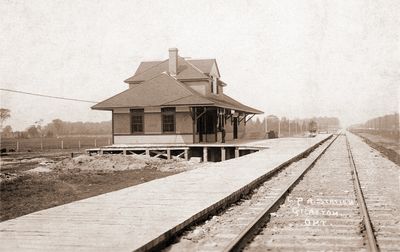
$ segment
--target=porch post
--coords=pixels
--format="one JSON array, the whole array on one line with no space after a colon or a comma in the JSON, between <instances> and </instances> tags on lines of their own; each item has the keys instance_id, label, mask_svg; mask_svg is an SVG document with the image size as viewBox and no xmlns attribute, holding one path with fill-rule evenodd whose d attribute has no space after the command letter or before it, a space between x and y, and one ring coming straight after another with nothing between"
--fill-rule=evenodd
<instances>
[{"instance_id":1,"label":"porch post","mask_svg":"<svg viewBox=\"0 0 400 252\"><path fill-rule=\"evenodd\" d=\"M237 146L235 149L235 158L238 158L240 155L239 149Z\"/></svg>"},{"instance_id":2,"label":"porch post","mask_svg":"<svg viewBox=\"0 0 400 252\"><path fill-rule=\"evenodd\" d=\"M169 148L166 150L167 154L167 159L170 160L171 158L171 150Z\"/></svg>"},{"instance_id":3,"label":"porch post","mask_svg":"<svg viewBox=\"0 0 400 252\"><path fill-rule=\"evenodd\" d=\"M192 123L193 123L192 127L193 135L193 143L195 143L196 135L197 119L197 111L196 107L193 107L192 110L192 114L193 118Z\"/></svg>"},{"instance_id":4,"label":"porch post","mask_svg":"<svg viewBox=\"0 0 400 252\"><path fill-rule=\"evenodd\" d=\"M208 148L207 147L203 147L203 162L207 162L208 160Z\"/></svg>"},{"instance_id":5,"label":"porch post","mask_svg":"<svg viewBox=\"0 0 400 252\"><path fill-rule=\"evenodd\" d=\"M189 156L188 149L185 149L184 152L184 158L187 162L189 160Z\"/></svg>"},{"instance_id":6,"label":"porch post","mask_svg":"<svg viewBox=\"0 0 400 252\"><path fill-rule=\"evenodd\" d=\"M205 142L207 142L207 111L204 115L203 123L204 131L205 138ZM204 142L204 139L203 140Z\"/></svg>"},{"instance_id":7,"label":"porch post","mask_svg":"<svg viewBox=\"0 0 400 252\"><path fill-rule=\"evenodd\" d=\"M224 147L222 147L221 150L221 161L225 161L226 159L226 151Z\"/></svg>"},{"instance_id":8,"label":"porch post","mask_svg":"<svg viewBox=\"0 0 400 252\"><path fill-rule=\"evenodd\" d=\"M216 120L214 125L215 137L215 142L218 142L218 131L219 115L219 108L217 108L216 113Z\"/></svg>"},{"instance_id":9,"label":"porch post","mask_svg":"<svg viewBox=\"0 0 400 252\"><path fill-rule=\"evenodd\" d=\"M114 114L113 110L111 110L112 114L112 122L111 120L112 128L111 136L112 138L112 144L114 144Z\"/></svg>"}]
</instances>

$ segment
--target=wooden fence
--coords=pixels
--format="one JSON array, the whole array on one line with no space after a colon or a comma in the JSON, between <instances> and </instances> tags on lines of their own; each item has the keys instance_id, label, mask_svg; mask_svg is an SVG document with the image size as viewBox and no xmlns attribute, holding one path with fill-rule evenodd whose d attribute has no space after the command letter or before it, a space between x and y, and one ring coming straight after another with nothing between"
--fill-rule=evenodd
<instances>
[{"instance_id":1,"label":"wooden fence","mask_svg":"<svg viewBox=\"0 0 400 252\"><path fill-rule=\"evenodd\" d=\"M2 138L0 141L1 149L5 149L9 152L10 151L20 152L33 151L60 150L66 149L67 150L83 150L87 148L91 148L96 147L110 145L111 143L111 137L102 136L96 137L86 137L81 137L43 138L18 138L20 139L12 138Z\"/></svg>"}]
</instances>

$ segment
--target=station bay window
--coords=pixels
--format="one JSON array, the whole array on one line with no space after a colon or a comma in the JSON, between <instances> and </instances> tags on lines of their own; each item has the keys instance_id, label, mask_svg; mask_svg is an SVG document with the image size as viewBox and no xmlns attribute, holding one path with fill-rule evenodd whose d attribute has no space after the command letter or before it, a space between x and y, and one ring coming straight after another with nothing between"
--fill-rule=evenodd
<instances>
[{"instance_id":1,"label":"station bay window","mask_svg":"<svg viewBox=\"0 0 400 252\"><path fill-rule=\"evenodd\" d=\"M131 116L131 133L143 133L144 131L144 109L132 109L130 110Z\"/></svg>"},{"instance_id":2,"label":"station bay window","mask_svg":"<svg viewBox=\"0 0 400 252\"><path fill-rule=\"evenodd\" d=\"M163 108L161 109L162 115L162 127L163 133L168 133L175 132L175 115L176 111L174 107L166 107L168 108Z\"/></svg>"}]
</instances>

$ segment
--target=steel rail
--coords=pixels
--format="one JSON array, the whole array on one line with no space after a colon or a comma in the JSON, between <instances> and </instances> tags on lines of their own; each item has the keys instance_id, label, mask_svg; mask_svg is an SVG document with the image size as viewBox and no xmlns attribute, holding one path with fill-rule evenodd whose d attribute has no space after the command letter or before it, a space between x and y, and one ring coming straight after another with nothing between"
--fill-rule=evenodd
<instances>
[{"instance_id":1,"label":"steel rail","mask_svg":"<svg viewBox=\"0 0 400 252\"><path fill-rule=\"evenodd\" d=\"M361 209L361 213L362 215L368 241L368 250L374 252L379 251L379 249L377 245L376 238L374 234L370 218L368 212L364 197L359 179L358 174L353 156L351 150L350 144L346 134L346 142L348 153L350 164L352 168L353 180L354 185L357 195L357 199L359 203Z\"/></svg>"},{"instance_id":2,"label":"steel rail","mask_svg":"<svg viewBox=\"0 0 400 252\"><path fill-rule=\"evenodd\" d=\"M281 202L285 199L288 193L307 172L307 171L311 169L320 158L333 143L337 139L340 134L338 134L313 161L309 166L305 168L297 178L293 179L280 195L261 212L258 216L237 235L224 249L223 252L234 251L239 251L246 245L248 241L252 239L262 225L263 225L267 222L269 218L269 214L279 207Z\"/></svg>"},{"instance_id":3,"label":"steel rail","mask_svg":"<svg viewBox=\"0 0 400 252\"><path fill-rule=\"evenodd\" d=\"M181 235L184 230L185 229L198 223L217 213L221 210L226 209L227 207L243 198L244 195L249 195L253 189L260 187L262 184L271 178L280 171L281 171L293 163L305 158L316 149L324 143L327 142L334 137L334 134L330 134L330 136L316 143L304 151L295 156L259 177L240 189L234 192L229 196L212 205L206 209L199 213L194 216L194 220L190 220L188 224L181 225L174 228L165 233L159 237L147 243L134 251L159 251L164 249L171 244L172 240ZM156 241L156 240L160 238L160 241Z\"/></svg>"}]
</instances>

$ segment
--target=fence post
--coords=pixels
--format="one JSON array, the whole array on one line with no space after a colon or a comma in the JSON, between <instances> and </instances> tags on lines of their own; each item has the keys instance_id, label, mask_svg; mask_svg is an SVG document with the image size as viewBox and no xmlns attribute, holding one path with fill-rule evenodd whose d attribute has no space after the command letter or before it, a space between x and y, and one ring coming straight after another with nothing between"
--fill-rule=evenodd
<instances>
[{"instance_id":1,"label":"fence post","mask_svg":"<svg viewBox=\"0 0 400 252\"><path fill-rule=\"evenodd\" d=\"M78 149L79 151L81 147L81 143L79 139L78 141Z\"/></svg>"},{"instance_id":2,"label":"fence post","mask_svg":"<svg viewBox=\"0 0 400 252\"><path fill-rule=\"evenodd\" d=\"M97 147L97 139L95 137L94 142L94 147Z\"/></svg>"},{"instance_id":3,"label":"fence post","mask_svg":"<svg viewBox=\"0 0 400 252\"><path fill-rule=\"evenodd\" d=\"M41 151L43 151L43 138L41 136Z\"/></svg>"},{"instance_id":4,"label":"fence post","mask_svg":"<svg viewBox=\"0 0 400 252\"><path fill-rule=\"evenodd\" d=\"M110 138L108 138L108 145L110 145Z\"/></svg>"},{"instance_id":5,"label":"fence post","mask_svg":"<svg viewBox=\"0 0 400 252\"><path fill-rule=\"evenodd\" d=\"M64 148L63 144L63 140L61 140L61 149L64 149L63 146Z\"/></svg>"},{"instance_id":6,"label":"fence post","mask_svg":"<svg viewBox=\"0 0 400 252\"><path fill-rule=\"evenodd\" d=\"M16 146L16 152L19 152L19 141L17 139Z\"/></svg>"}]
</instances>

